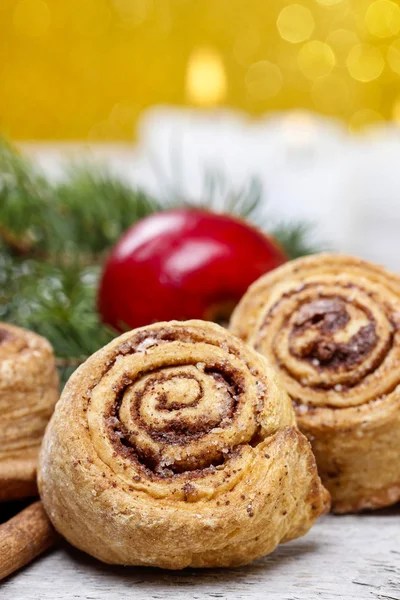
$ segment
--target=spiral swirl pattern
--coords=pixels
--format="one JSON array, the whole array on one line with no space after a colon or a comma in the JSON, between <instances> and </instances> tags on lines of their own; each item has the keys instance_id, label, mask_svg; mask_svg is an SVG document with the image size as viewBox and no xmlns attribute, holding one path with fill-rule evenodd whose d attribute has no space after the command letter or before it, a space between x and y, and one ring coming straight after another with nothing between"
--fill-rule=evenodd
<instances>
[{"instance_id":1,"label":"spiral swirl pattern","mask_svg":"<svg viewBox=\"0 0 400 600\"><path fill-rule=\"evenodd\" d=\"M97 534L109 544L106 550L96 545L96 555L104 560L128 564L152 564L174 568L188 565L201 566L246 562L269 551L282 537L299 535L326 507L326 495L312 466L313 458L305 440L296 428L290 402L263 359L218 325L197 321L158 324L130 332L120 337L87 361L70 380L53 419L44 444L40 479L42 496L56 527L77 546L93 553L93 543L89 546L81 534L87 523L98 522L105 505L92 499L111 494L120 514L136 510L127 530L121 534L126 546L115 546L107 529L109 512ZM271 468L266 455L271 456L276 451L276 475L285 471L298 453L302 456L295 468L299 476L297 497L294 490L279 534L265 531L255 535L260 523L274 512L271 497L276 499L279 489L274 487L275 474L269 484L265 477ZM62 486L83 489L68 502L84 507L85 523L76 520L76 506L66 523L65 510L57 514ZM88 490L89 480L90 507L81 500ZM113 525L119 524L119 517L113 509ZM296 517L294 495L301 507ZM155 537L155 530L162 534L162 543ZM248 538L244 557L243 537ZM138 542L133 548L131 535ZM144 531L152 541L151 548ZM293 485L288 481L282 488Z\"/></svg>"},{"instance_id":2,"label":"spiral swirl pattern","mask_svg":"<svg viewBox=\"0 0 400 600\"><path fill-rule=\"evenodd\" d=\"M257 434L262 436L263 412L268 407L267 386L263 373L247 363L234 346L228 347L225 341L191 328L174 328L161 327L148 333L139 332L121 344L115 357L101 379L90 392L90 404L88 410L88 425L97 455L125 479L124 471L129 467L129 483L133 479L138 487L150 490L158 497L174 494L183 497L189 493L176 480L188 478L197 485L191 485L192 497L196 488L197 497L210 493L210 482L216 485L221 478L215 467L226 463L242 452L240 445L249 444ZM236 478L231 476L230 485L234 485ZM270 406L269 418L274 409Z\"/></svg>"},{"instance_id":3,"label":"spiral swirl pattern","mask_svg":"<svg viewBox=\"0 0 400 600\"><path fill-rule=\"evenodd\" d=\"M250 288L232 316L231 330L245 340L272 363L280 373L285 387L293 401L301 428L312 439L320 469L323 463L330 475L323 478L333 495L334 505L339 510L351 510L353 505L359 508L390 503L400 482L400 471L387 477L384 485L385 493L378 487L372 491L370 482L362 500L363 491L359 490L359 499L347 503L342 474L346 471L354 477L354 464L358 441L351 452L353 464L344 464L344 456L339 456L340 450L327 461L327 452L332 451L333 441L328 451L321 440L329 435L338 440L332 432L347 429L346 447L353 432L358 439L365 437L367 420L371 429L372 414L376 415L375 425L381 424L384 429L382 413L386 406L388 416L398 409L400 376L400 278L374 265L351 257L336 255L318 255L290 263L263 277ZM400 452L400 442L397 415L392 423L394 436L388 446L388 453ZM334 503L340 488L344 495L340 503ZM326 428L321 433L322 421Z\"/></svg>"},{"instance_id":4,"label":"spiral swirl pattern","mask_svg":"<svg viewBox=\"0 0 400 600\"><path fill-rule=\"evenodd\" d=\"M45 339L31 332L0 322L0 500L8 500L36 493L36 461L39 448L44 431L58 397L58 380L52 348Z\"/></svg>"}]
</instances>

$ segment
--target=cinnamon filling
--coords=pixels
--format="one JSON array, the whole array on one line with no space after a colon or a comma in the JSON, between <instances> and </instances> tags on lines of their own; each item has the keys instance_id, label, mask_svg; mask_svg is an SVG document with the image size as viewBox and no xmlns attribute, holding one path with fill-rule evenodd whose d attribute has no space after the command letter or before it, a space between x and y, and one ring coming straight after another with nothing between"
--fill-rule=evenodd
<instances>
[{"instance_id":1,"label":"cinnamon filling","mask_svg":"<svg viewBox=\"0 0 400 600\"><path fill-rule=\"evenodd\" d=\"M165 373L160 369L140 375L150 377L139 391L134 391L134 383L127 373L122 377L118 387L114 386L115 401L109 413L104 415L108 436L117 454L134 462L144 476L154 479L190 474L194 477L204 476L226 461L234 451L227 449L221 450L212 446L194 457L189 456L183 463L171 461L166 464L163 455L163 449L174 446L183 448L206 435L214 428L225 428L231 424L244 390L243 376L224 362L207 368L205 364L203 373L212 380L220 405L220 415L192 414L205 395L204 384L191 374L183 372ZM118 348L120 354L124 355L144 351L152 346L171 341L194 341L192 334L184 330L178 332L165 329L150 333L142 332ZM136 431L129 431L120 418L120 410L124 397L128 390L133 390L133 400L131 404L131 416L136 427ZM148 395L153 398L154 419L149 424L143 417L140 408ZM145 443L141 443L140 436L141 431L159 445L159 449L155 450ZM109 362L105 371L110 370L117 358L116 354L114 359ZM163 415L168 415L164 422ZM197 341L208 341L201 338Z\"/></svg>"},{"instance_id":2,"label":"cinnamon filling","mask_svg":"<svg viewBox=\"0 0 400 600\"><path fill-rule=\"evenodd\" d=\"M370 323L362 327L346 342L337 342L334 338L334 333L343 328L349 323L350 317L346 310L346 303L339 299L333 298L331 299L319 299L306 304L301 307L296 318L295 326L290 335L291 342L289 348L290 353L299 358L313 362L313 364L334 370L340 367L348 368L362 361L376 347L378 340L375 321L371 314L367 314ZM318 331L318 335L306 341L304 345L294 347L294 341L311 328Z\"/></svg>"},{"instance_id":3,"label":"cinnamon filling","mask_svg":"<svg viewBox=\"0 0 400 600\"><path fill-rule=\"evenodd\" d=\"M11 333L7 329L1 328L0 329L0 344L4 343L4 342L9 340L13 337Z\"/></svg>"},{"instance_id":4,"label":"cinnamon filling","mask_svg":"<svg viewBox=\"0 0 400 600\"><path fill-rule=\"evenodd\" d=\"M393 346L396 327L391 317L387 316L389 328L384 340L380 339L377 332L377 323L370 309L353 298L350 303L345 296L324 296L318 289L321 284L316 281L284 293L281 297L269 310L262 323L255 348L262 352L262 345L269 326L274 318L278 315L283 303L294 298L300 290L303 295L310 289L309 299L302 302L295 311L290 313L280 327L281 330L291 328L287 352L296 359L311 364L315 371L348 372L347 380L343 384L343 390L356 386L365 377L380 367ZM296 373L291 370L277 351L273 344L272 351L280 368L294 378L299 379ZM366 290L361 290L354 283L340 285L345 291L352 290L352 296L358 289L375 301L374 295ZM354 309L359 311L360 319L358 330L354 330L351 313ZM322 380L318 385L303 384L316 390L328 389L332 386ZM372 355L373 359L363 369L363 363ZM316 288L318 290L315 299L311 296ZM346 330L350 331L346 338ZM361 371L355 367L361 366Z\"/></svg>"},{"instance_id":5,"label":"cinnamon filling","mask_svg":"<svg viewBox=\"0 0 400 600\"><path fill-rule=\"evenodd\" d=\"M259 436L256 413L261 409L263 399L267 391L261 381L255 388L259 401L252 401L252 417L245 408L246 378L241 369L247 369L253 378L262 377L240 348L221 337L211 337L199 330L183 327L165 328L137 332L124 342L119 344L108 356L101 371L85 393L90 404L93 392L102 379L125 356L151 353L153 348L176 342L184 344L204 343L211 347L222 349L227 358L214 356L211 362L205 355L204 363L199 356L191 363L190 354L179 365L178 359L163 365L160 351L154 369L148 367L132 376L127 369L112 386L112 400L107 400L108 409L103 414L106 437L111 445L114 457L130 461L135 472L134 480L196 479L216 474L221 467L241 453L244 445L258 444ZM239 358L243 366L237 369L233 367L229 355ZM121 468L128 468L124 461ZM238 422L237 431L233 425Z\"/></svg>"}]
</instances>

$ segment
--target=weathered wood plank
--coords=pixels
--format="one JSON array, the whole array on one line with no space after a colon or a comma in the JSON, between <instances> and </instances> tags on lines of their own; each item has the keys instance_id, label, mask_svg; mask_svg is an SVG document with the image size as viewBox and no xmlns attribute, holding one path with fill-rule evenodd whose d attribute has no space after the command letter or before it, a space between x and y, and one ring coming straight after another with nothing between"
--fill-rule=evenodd
<instances>
[{"instance_id":1,"label":"weathered wood plank","mask_svg":"<svg viewBox=\"0 0 400 600\"><path fill-rule=\"evenodd\" d=\"M66 545L49 553L6 581L0 590L0 598L10 600L106 600L113 598L143 600L183 600L190 597L196 600L226 598L238 600L334 600L338 598L349 600L400 600L400 505L388 510L354 516L325 516L306 537L282 546L271 556L240 569L198 571L190 570L174 573L152 569L113 567L104 565Z\"/></svg>"}]
</instances>

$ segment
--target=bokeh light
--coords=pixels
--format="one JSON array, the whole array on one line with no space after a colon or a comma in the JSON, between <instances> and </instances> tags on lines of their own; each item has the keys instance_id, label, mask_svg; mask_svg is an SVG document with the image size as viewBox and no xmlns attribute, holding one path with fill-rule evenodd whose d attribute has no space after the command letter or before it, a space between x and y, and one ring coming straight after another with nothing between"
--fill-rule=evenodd
<instances>
[{"instance_id":1,"label":"bokeh light","mask_svg":"<svg viewBox=\"0 0 400 600\"><path fill-rule=\"evenodd\" d=\"M376 0L371 3L366 12L365 22L368 30L372 35L383 38L390 37L397 34L400 30L400 9L398 5L389 0Z\"/></svg>"},{"instance_id":2,"label":"bokeh light","mask_svg":"<svg viewBox=\"0 0 400 600\"><path fill-rule=\"evenodd\" d=\"M355 32L345 29L335 29L330 32L326 39L327 43L331 46L335 54L336 62L339 67L346 66L346 60L351 49L359 44L360 42Z\"/></svg>"},{"instance_id":3,"label":"bokeh light","mask_svg":"<svg viewBox=\"0 0 400 600\"><path fill-rule=\"evenodd\" d=\"M151 13L152 5L152 0L114 0L114 6L118 14L119 20L119 26L125 29L131 29L145 22Z\"/></svg>"},{"instance_id":4,"label":"bokeh light","mask_svg":"<svg viewBox=\"0 0 400 600\"><path fill-rule=\"evenodd\" d=\"M395 100L393 104L392 111L392 117L395 122L400 124L400 93L399 95Z\"/></svg>"},{"instance_id":5,"label":"bokeh light","mask_svg":"<svg viewBox=\"0 0 400 600\"><path fill-rule=\"evenodd\" d=\"M16 139L62 139L131 140L135 135L137 124L147 107L157 104L205 107L225 106L242 110L256 116L271 111L300 108L340 117L354 130L383 119L398 120L398 98L400 86L400 3L396 0L249 0L203 0L197 3L186 0L53 0L0 0L0 132Z\"/></svg>"},{"instance_id":6,"label":"bokeh light","mask_svg":"<svg viewBox=\"0 0 400 600\"><path fill-rule=\"evenodd\" d=\"M376 124L384 121L384 117L380 112L370 109L361 109L354 113L350 120L349 126L350 130L356 132L363 129L368 126L372 126Z\"/></svg>"},{"instance_id":7,"label":"bokeh light","mask_svg":"<svg viewBox=\"0 0 400 600\"><path fill-rule=\"evenodd\" d=\"M341 2L343 2L343 0L317 0L318 3L325 6L332 6Z\"/></svg>"},{"instance_id":8,"label":"bokeh light","mask_svg":"<svg viewBox=\"0 0 400 600\"><path fill-rule=\"evenodd\" d=\"M314 80L327 75L331 72L335 64L335 56L331 47L327 44L320 41L314 40L303 45L298 56L298 64L301 71L307 79Z\"/></svg>"},{"instance_id":9,"label":"bokeh light","mask_svg":"<svg viewBox=\"0 0 400 600\"><path fill-rule=\"evenodd\" d=\"M398 39L392 43L388 50L387 57L389 65L395 73L400 74L400 40Z\"/></svg>"},{"instance_id":10,"label":"bokeh light","mask_svg":"<svg viewBox=\"0 0 400 600\"><path fill-rule=\"evenodd\" d=\"M315 25L313 15L309 9L299 4L293 4L283 8L279 14L277 21L278 30L282 38L287 41L293 43L298 43L309 39L314 29Z\"/></svg>"},{"instance_id":11,"label":"bokeh light","mask_svg":"<svg viewBox=\"0 0 400 600\"><path fill-rule=\"evenodd\" d=\"M362 82L368 82L379 77L383 70L385 63L381 51L377 48L369 44L360 44L353 47L349 53L347 60L347 65L350 75L355 79Z\"/></svg>"},{"instance_id":12,"label":"bokeh light","mask_svg":"<svg viewBox=\"0 0 400 600\"><path fill-rule=\"evenodd\" d=\"M227 83L223 64L221 59L217 52L211 48L198 48L191 55L188 62L186 78L186 94L189 101L198 106L213 106L219 103L225 98Z\"/></svg>"},{"instance_id":13,"label":"bokeh light","mask_svg":"<svg viewBox=\"0 0 400 600\"><path fill-rule=\"evenodd\" d=\"M278 67L268 61L259 61L250 67L246 75L246 86L249 93L252 97L258 100L263 100L277 95L282 87L282 76Z\"/></svg>"}]
</instances>

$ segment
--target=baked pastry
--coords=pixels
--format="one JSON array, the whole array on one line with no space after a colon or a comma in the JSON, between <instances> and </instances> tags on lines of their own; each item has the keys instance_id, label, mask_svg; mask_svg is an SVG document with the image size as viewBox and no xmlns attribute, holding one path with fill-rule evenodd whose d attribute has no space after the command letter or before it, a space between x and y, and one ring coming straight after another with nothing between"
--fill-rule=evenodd
<instances>
[{"instance_id":1,"label":"baked pastry","mask_svg":"<svg viewBox=\"0 0 400 600\"><path fill-rule=\"evenodd\" d=\"M309 443L297 428L289 398L279 385L264 359L218 325L200 321L160 323L128 332L113 341L86 361L70 378L45 435L41 453L38 482L42 501L55 528L75 546L108 563L156 566L171 569L241 565L271 552L278 543L303 535L327 507L328 494L321 484Z\"/></svg>"},{"instance_id":2,"label":"baked pastry","mask_svg":"<svg viewBox=\"0 0 400 600\"><path fill-rule=\"evenodd\" d=\"M38 452L44 431L58 397L58 378L52 348L47 340L29 331L0 322L0 500L9 500L37 494L36 477L36 465Z\"/></svg>"},{"instance_id":3,"label":"baked pastry","mask_svg":"<svg viewBox=\"0 0 400 600\"><path fill-rule=\"evenodd\" d=\"M331 493L333 510L339 513L386 506L398 502L400 495L400 278L375 265L349 256L322 254L293 261L262 277L251 286L232 315L231 330L267 358L280 374L285 388L292 399L300 428L311 441L322 480Z\"/></svg>"}]
</instances>

